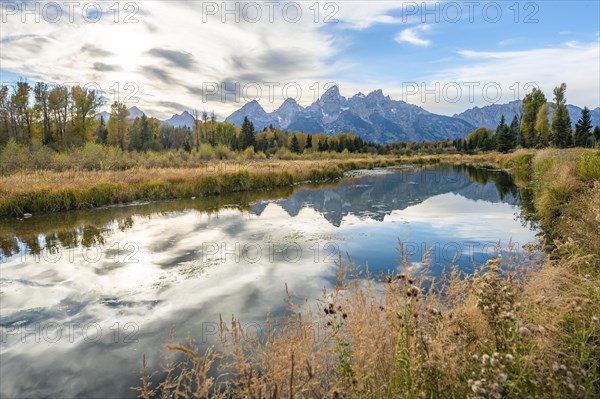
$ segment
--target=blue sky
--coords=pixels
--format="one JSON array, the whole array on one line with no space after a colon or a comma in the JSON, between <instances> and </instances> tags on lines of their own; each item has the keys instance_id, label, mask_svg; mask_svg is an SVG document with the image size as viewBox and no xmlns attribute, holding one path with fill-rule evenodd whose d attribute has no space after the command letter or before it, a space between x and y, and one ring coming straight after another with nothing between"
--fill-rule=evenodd
<instances>
[{"instance_id":1,"label":"blue sky","mask_svg":"<svg viewBox=\"0 0 600 399\"><path fill-rule=\"evenodd\" d=\"M3 2L0 47L0 78L5 85L21 78L67 84L75 82L100 88L109 101L118 98L159 117L167 117L182 110L209 109L224 117L246 102L256 98L268 111L277 108L286 96L294 97L303 105L309 105L332 83L338 84L342 94L348 96L381 88L390 97L419 105L431 111L450 115L471 107L507 102L524 96L535 83L551 100L553 87L564 81L568 84L567 99L571 103L592 108L600 106L600 1L410 2L392 1L284 2L230 2L225 6L234 13L224 13L223 2L145 1L116 3L121 10L118 16L113 12L115 1L83 2L72 11L73 21L64 7L62 17L53 23L55 2ZM94 22L99 13L94 4L101 4L103 17ZM223 86L237 95L223 93ZM335 21L323 21L330 14ZM35 13L23 14L24 7Z\"/></svg>"}]
</instances>

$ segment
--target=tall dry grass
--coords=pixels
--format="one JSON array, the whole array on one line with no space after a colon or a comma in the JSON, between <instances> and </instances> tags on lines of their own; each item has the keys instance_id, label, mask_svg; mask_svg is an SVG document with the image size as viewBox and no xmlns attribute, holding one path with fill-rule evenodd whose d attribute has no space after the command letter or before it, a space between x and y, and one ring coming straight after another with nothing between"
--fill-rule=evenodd
<instances>
[{"instance_id":1,"label":"tall dry grass","mask_svg":"<svg viewBox=\"0 0 600 399\"><path fill-rule=\"evenodd\" d=\"M339 179L346 170L379 166L391 166L399 161L393 158L357 158L359 159L310 161L305 160L289 161L212 162L196 168L137 168L122 170L88 170L78 169L59 172L48 170L40 170L13 172L0 176L0 216L18 216L24 213L50 213L60 211L92 208L105 205L142 200L156 200L198 197L217 194L291 186L301 182L321 182Z\"/></svg>"},{"instance_id":2,"label":"tall dry grass","mask_svg":"<svg viewBox=\"0 0 600 399\"><path fill-rule=\"evenodd\" d=\"M595 284L574 273L568 263L529 264L523 259L492 259L468 277L452 270L443 282L434 281L427 272L417 272L403 256L401 272L384 276L371 276L367 273L360 274L351 263L340 262L337 285L317 302L292 303L290 292L288 316L276 322L267 315L263 340L245 338L242 320L235 318L221 324L222 340L219 345L200 351L191 341L186 345L169 344L168 349L180 355L164 365L164 378L155 380L143 369L137 391L142 398L164 397L325 398L337 397L360 398L574 398L594 398L599 393L597 361L600 327L597 317L600 311L600 301L593 301L588 294ZM572 326L576 341L565 333L564 323L576 314L581 322Z\"/></svg>"}]
</instances>

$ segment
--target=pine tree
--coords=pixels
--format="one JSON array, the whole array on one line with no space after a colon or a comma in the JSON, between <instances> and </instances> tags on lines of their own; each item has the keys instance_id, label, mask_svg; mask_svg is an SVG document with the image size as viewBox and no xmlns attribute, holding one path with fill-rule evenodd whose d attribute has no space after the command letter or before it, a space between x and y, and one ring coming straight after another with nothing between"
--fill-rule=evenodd
<instances>
[{"instance_id":1,"label":"pine tree","mask_svg":"<svg viewBox=\"0 0 600 399\"><path fill-rule=\"evenodd\" d=\"M505 153L509 151L513 148L513 144L510 136L510 132L509 128L506 124L504 115L502 115L500 122L496 130L496 149L501 152Z\"/></svg>"},{"instance_id":2,"label":"pine tree","mask_svg":"<svg viewBox=\"0 0 600 399\"><path fill-rule=\"evenodd\" d=\"M108 141L107 140L108 131L106 127L106 123L103 116L100 117L100 122L94 133L94 135L96 138L96 142L100 144L104 144Z\"/></svg>"},{"instance_id":3,"label":"pine tree","mask_svg":"<svg viewBox=\"0 0 600 399\"><path fill-rule=\"evenodd\" d=\"M597 143L600 142L600 127L598 126L597 125L594 129L593 133L596 141Z\"/></svg>"},{"instance_id":4,"label":"pine tree","mask_svg":"<svg viewBox=\"0 0 600 399\"><path fill-rule=\"evenodd\" d=\"M149 120L144 113L140 118L136 118L130 131L130 144L131 148L140 151L145 151L149 150L152 144L153 140L153 136Z\"/></svg>"},{"instance_id":5,"label":"pine tree","mask_svg":"<svg viewBox=\"0 0 600 399\"><path fill-rule=\"evenodd\" d=\"M312 150L312 135L308 133L306 142L305 147L305 149L310 150L308 151Z\"/></svg>"},{"instance_id":6,"label":"pine tree","mask_svg":"<svg viewBox=\"0 0 600 399\"><path fill-rule=\"evenodd\" d=\"M512 120L509 129L509 135L510 149L512 149L516 148L517 144L518 137L520 136L520 126L518 117L515 115Z\"/></svg>"},{"instance_id":7,"label":"pine tree","mask_svg":"<svg viewBox=\"0 0 600 399\"><path fill-rule=\"evenodd\" d=\"M184 151L189 152L187 153L191 152L192 148L192 133L190 129L189 128L185 128L185 136L183 144Z\"/></svg>"},{"instance_id":8,"label":"pine tree","mask_svg":"<svg viewBox=\"0 0 600 399\"><path fill-rule=\"evenodd\" d=\"M586 107L584 107L581 117L576 124L574 142L575 146L583 147L588 145L588 139L592 132L592 126L589 109Z\"/></svg>"},{"instance_id":9,"label":"pine tree","mask_svg":"<svg viewBox=\"0 0 600 399\"><path fill-rule=\"evenodd\" d=\"M298 139L296 135L294 134L292 137L290 145L290 151L294 153L300 153L300 147Z\"/></svg>"},{"instance_id":10,"label":"pine tree","mask_svg":"<svg viewBox=\"0 0 600 399\"><path fill-rule=\"evenodd\" d=\"M245 149L251 146L256 148L256 141L254 128L253 124L249 120L246 115L242 124L240 136L241 145L241 149Z\"/></svg>"}]
</instances>

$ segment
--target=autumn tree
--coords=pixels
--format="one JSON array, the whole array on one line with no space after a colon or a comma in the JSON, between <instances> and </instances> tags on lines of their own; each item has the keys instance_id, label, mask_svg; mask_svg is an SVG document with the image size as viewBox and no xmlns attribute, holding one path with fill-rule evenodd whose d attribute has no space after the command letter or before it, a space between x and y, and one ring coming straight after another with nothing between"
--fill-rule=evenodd
<instances>
[{"instance_id":1,"label":"autumn tree","mask_svg":"<svg viewBox=\"0 0 600 399\"><path fill-rule=\"evenodd\" d=\"M549 122L548 117L549 108L547 102L540 107L535 123L535 132L536 132L534 141L530 144L540 147L544 147L548 146L550 139L550 126Z\"/></svg>"},{"instance_id":2,"label":"autumn tree","mask_svg":"<svg viewBox=\"0 0 600 399\"><path fill-rule=\"evenodd\" d=\"M51 130L51 126L49 106L49 100L50 90L48 84L41 82L37 82L34 88L35 104L34 109L39 116L42 129L42 143L46 145L52 142L53 138Z\"/></svg>"},{"instance_id":3,"label":"autumn tree","mask_svg":"<svg viewBox=\"0 0 600 399\"><path fill-rule=\"evenodd\" d=\"M0 88L0 144L4 144L10 139L11 135L11 130L10 107L11 107L9 93L9 87L3 84Z\"/></svg>"},{"instance_id":4,"label":"autumn tree","mask_svg":"<svg viewBox=\"0 0 600 399\"><path fill-rule=\"evenodd\" d=\"M122 149L126 149L129 145L129 124L127 119L129 114L129 112L125 104L115 101L111 107L111 114L109 119L107 128L108 130L107 143L111 145L118 146Z\"/></svg>"},{"instance_id":5,"label":"autumn tree","mask_svg":"<svg viewBox=\"0 0 600 399\"><path fill-rule=\"evenodd\" d=\"M11 113L16 125L16 137L17 143L26 144L31 142L33 118L34 114L33 107L30 106L29 96L30 96L31 87L27 81L18 81L10 100L12 105Z\"/></svg>"},{"instance_id":6,"label":"autumn tree","mask_svg":"<svg viewBox=\"0 0 600 399\"><path fill-rule=\"evenodd\" d=\"M95 90L74 86L71 90L73 117L73 130L72 134L74 139L79 143L91 139L93 130L95 124L94 117L97 110L102 104L102 100Z\"/></svg>"},{"instance_id":7,"label":"autumn tree","mask_svg":"<svg viewBox=\"0 0 600 399\"><path fill-rule=\"evenodd\" d=\"M69 92L67 88L63 86L56 86L49 92L48 105L49 111L54 127L54 133L55 141L62 145L67 132L67 128L69 103Z\"/></svg>"}]
</instances>

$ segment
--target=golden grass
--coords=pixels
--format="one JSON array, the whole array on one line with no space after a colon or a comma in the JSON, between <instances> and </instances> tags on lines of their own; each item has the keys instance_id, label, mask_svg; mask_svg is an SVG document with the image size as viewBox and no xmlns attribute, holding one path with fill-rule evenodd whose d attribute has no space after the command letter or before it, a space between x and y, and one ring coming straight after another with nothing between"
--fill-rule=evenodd
<instances>
[{"instance_id":1,"label":"golden grass","mask_svg":"<svg viewBox=\"0 0 600 399\"><path fill-rule=\"evenodd\" d=\"M357 159L313 161L304 160L292 161L213 162L197 168L186 168L134 169L110 171L76 170L59 172L51 171L23 171L2 176L0 187L0 216L12 215L17 216L26 213L49 213L59 211L90 208L117 203L129 202L137 200L158 200L196 197L242 191L270 189L289 186L302 182L319 182L339 179L345 171L350 169L392 165L399 161L393 158L376 158L370 157Z\"/></svg>"}]
</instances>

